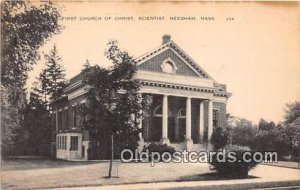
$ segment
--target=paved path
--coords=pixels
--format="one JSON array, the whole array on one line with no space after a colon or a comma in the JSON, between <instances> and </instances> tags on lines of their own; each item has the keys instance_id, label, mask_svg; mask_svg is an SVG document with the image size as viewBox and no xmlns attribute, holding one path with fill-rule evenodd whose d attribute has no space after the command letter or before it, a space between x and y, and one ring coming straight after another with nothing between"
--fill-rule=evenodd
<instances>
[{"instance_id":1,"label":"paved path","mask_svg":"<svg viewBox=\"0 0 300 190\"><path fill-rule=\"evenodd\" d=\"M133 184L127 185L118 185L106 186L84 187L80 187L68 188L68 190L77 190L81 189L86 190L111 189L118 190L129 189L133 190L142 189L156 189L171 188L196 187L203 186L201 187L210 186L232 185L236 184L259 183L272 182L287 181L291 181L300 180L300 170L295 169L283 168L265 165L258 165L257 168L250 172L250 175L256 176L260 178L245 179L229 180L205 181L183 182L172 182L150 183ZM60 189L66 189L65 187Z\"/></svg>"}]
</instances>

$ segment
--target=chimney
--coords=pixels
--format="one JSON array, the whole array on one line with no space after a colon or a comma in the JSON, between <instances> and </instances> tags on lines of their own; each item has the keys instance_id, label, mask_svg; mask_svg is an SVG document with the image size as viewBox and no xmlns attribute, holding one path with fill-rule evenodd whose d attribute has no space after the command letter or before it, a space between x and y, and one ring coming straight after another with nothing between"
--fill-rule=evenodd
<instances>
[{"instance_id":1,"label":"chimney","mask_svg":"<svg viewBox=\"0 0 300 190\"><path fill-rule=\"evenodd\" d=\"M165 34L164 36L163 34L162 40L162 44L164 44L168 43L171 39L171 35Z\"/></svg>"}]
</instances>

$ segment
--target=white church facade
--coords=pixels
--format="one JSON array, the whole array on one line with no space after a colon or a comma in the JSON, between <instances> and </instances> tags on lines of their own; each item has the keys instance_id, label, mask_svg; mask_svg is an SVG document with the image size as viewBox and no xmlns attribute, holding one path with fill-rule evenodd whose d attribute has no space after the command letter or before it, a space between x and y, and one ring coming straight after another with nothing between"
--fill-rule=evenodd
<instances>
[{"instance_id":1,"label":"white church facade","mask_svg":"<svg viewBox=\"0 0 300 190\"><path fill-rule=\"evenodd\" d=\"M152 96L153 105L148 115L144 116L139 126L142 129L140 135L139 145L143 146L153 142L157 142L166 143L178 150L186 149L189 150L205 150L209 149L209 143L213 130L217 127L226 128L226 107L227 101L231 94L227 92L226 85L218 83L191 58L173 41L169 35L164 35L162 43L159 47L135 59L138 70L134 78L138 80L141 85L140 92L142 96ZM85 91L83 87L81 75L78 75L71 79L68 85L64 90L65 96L60 98L52 103L53 123L53 139L52 145L57 159L88 159L87 151L89 147L90 137L88 131L79 126L80 116L76 114L75 108L79 105L85 103Z\"/></svg>"}]
</instances>

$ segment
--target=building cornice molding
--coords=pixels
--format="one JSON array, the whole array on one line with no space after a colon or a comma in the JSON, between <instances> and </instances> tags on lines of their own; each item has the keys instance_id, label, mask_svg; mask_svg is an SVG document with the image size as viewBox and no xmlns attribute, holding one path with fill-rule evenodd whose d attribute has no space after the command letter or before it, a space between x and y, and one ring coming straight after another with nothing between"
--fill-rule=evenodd
<instances>
[{"instance_id":1,"label":"building cornice molding","mask_svg":"<svg viewBox=\"0 0 300 190\"><path fill-rule=\"evenodd\" d=\"M194 91L204 93L213 94L213 96L224 97L228 98L231 94L229 93L222 93L214 92L217 90L214 88L209 88L193 86L185 85L181 85L169 83L162 82L148 81L140 81L141 85L144 86L162 87L167 88L177 89L181 90Z\"/></svg>"},{"instance_id":2,"label":"building cornice molding","mask_svg":"<svg viewBox=\"0 0 300 190\"><path fill-rule=\"evenodd\" d=\"M71 92L77 89L77 88L82 86L83 85L82 80L78 80L80 81L76 81L75 83L71 84L68 86L63 90L66 94Z\"/></svg>"},{"instance_id":3,"label":"building cornice molding","mask_svg":"<svg viewBox=\"0 0 300 190\"><path fill-rule=\"evenodd\" d=\"M201 78L193 76L187 76L175 74L167 73L162 73L150 71L140 70L138 70L134 77L135 79L143 81L143 80L148 81L164 82L168 83L172 83L180 85L189 85L193 86L202 87L215 88L214 81L209 79Z\"/></svg>"}]
</instances>

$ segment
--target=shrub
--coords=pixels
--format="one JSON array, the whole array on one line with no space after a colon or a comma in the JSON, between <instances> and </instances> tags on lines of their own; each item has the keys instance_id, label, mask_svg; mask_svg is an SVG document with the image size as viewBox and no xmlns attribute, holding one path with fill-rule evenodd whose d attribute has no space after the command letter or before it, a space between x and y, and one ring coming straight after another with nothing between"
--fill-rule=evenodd
<instances>
[{"instance_id":1,"label":"shrub","mask_svg":"<svg viewBox=\"0 0 300 190\"><path fill-rule=\"evenodd\" d=\"M151 153L153 152L157 152L161 155L166 152L169 152L172 156L175 151L175 148L166 144L154 143L152 143L150 144L146 147L144 147L143 152L145 152L148 148L149 152L149 155L153 154Z\"/></svg>"},{"instance_id":2,"label":"shrub","mask_svg":"<svg viewBox=\"0 0 300 190\"><path fill-rule=\"evenodd\" d=\"M225 158L225 162L222 162L218 161L218 159L217 154L213 156L211 162L210 160L211 170L216 171L219 175L223 177L238 178L247 178L248 176L248 172L255 167L258 163L254 162L255 161L249 162L245 162L243 159L243 155L245 152L249 152L251 150L247 147L243 147L234 145L235 146L230 146L225 148L225 155L224 153ZM236 160L234 162L230 156L228 156L228 152L235 152L236 156L235 155Z\"/></svg>"},{"instance_id":3,"label":"shrub","mask_svg":"<svg viewBox=\"0 0 300 190\"><path fill-rule=\"evenodd\" d=\"M211 138L211 142L213 145L215 150L220 149L218 148L222 148L229 144L230 142L231 141L229 132L226 130L224 130L220 127L219 127L215 129L213 133Z\"/></svg>"}]
</instances>

